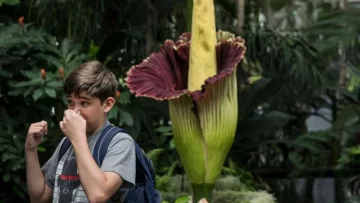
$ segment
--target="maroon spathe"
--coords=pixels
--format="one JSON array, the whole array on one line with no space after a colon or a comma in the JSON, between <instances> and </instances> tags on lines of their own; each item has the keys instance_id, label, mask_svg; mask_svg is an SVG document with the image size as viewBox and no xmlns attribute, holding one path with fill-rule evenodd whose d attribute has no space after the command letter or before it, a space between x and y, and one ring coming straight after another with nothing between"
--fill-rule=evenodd
<instances>
[{"instance_id":1,"label":"maroon spathe","mask_svg":"<svg viewBox=\"0 0 360 203\"><path fill-rule=\"evenodd\" d=\"M214 83L231 75L243 57L246 50L243 39L239 37L230 38L219 41L216 46L217 68L217 75L208 78L204 83L201 90L190 92L187 88L188 79L189 59L191 39L191 33L183 33L176 42L167 39L164 44L160 47L160 51L152 54L149 57L139 64L132 67L128 72L126 82L131 92L137 96L149 97L158 100L166 100L178 98L185 94L190 94L195 101L195 102L206 94L206 86Z\"/></svg>"}]
</instances>

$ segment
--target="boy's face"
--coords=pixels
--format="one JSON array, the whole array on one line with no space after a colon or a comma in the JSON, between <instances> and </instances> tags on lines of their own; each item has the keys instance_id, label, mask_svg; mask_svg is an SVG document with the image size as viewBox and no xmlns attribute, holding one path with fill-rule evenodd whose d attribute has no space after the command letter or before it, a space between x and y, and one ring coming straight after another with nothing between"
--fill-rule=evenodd
<instances>
[{"instance_id":1,"label":"boy's face","mask_svg":"<svg viewBox=\"0 0 360 203\"><path fill-rule=\"evenodd\" d=\"M80 112L80 115L86 120L87 126L86 130L88 135L93 133L101 128L107 115L107 114L111 109L114 104L114 100L111 96L107 99L101 104L101 102L99 98L95 97L82 93L77 97L73 94L72 94L67 97L68 105L68 109L74 110L76 112Z\"/></svg>"}]
</instances>

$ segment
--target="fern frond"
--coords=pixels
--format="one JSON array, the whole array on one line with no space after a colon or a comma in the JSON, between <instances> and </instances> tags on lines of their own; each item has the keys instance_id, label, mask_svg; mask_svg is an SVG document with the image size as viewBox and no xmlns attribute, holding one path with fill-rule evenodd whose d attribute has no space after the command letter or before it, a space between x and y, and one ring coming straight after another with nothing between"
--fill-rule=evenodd
<instances>
[{"instance_id":1,"label":"fern frond","mask_svg":"<svg viewBox=\"0 0 360 203\"><path fill-rule=\"evenodd\" d=\"M148 152L147 155L153 163L156 168L156 164L158 159L162 152L164 152L164 149L162 148L156 148L158 149L154 149Z\"/></svg>"}]
</instances>

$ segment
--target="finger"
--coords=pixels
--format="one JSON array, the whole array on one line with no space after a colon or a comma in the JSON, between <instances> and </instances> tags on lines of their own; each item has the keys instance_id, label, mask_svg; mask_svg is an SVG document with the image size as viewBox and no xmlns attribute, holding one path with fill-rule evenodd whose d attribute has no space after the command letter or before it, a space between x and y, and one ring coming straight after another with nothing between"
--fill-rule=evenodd
<instances>
[{"instance_id":1,"label":"finger","mask_svg":"<svg viewBox=\"0 0 360 203\"><path fill-rule=\"evenodd\" d=\"M34 136L35 138L39 138L43 136L43 133L38 133L34 134Z\"/></svg>"},{"instance_id":2,"label":"finger","mask_svg":"<svg viewBox=\"0 0 360 203\"><path fill-rule=\"evenodd\" d=\"M44 136L46 133L46 127L44 126L41 131L41 135Z\"/></svg>"},{"instance_id":3,"label":"finger","mask_svg":"<svg viewBox=\"0 0 360 203\"><path fill-rule=\"evenodd\" d=\"M46 125L44 127L44 134L47 135L48 131L48 126L46 122Z\"/></svg>"},{"instance_id":4,"label":"finger","mask_svg":"<svg viewBox=\"0 0 360 203\"><path fill-rule=\"evenodd\" d=\"M40 122L39 123L35 123L30 126L32 127L40 127L44 126L44 124Z\"/></svg>"},{"instance_id":5,"label":"finger","mask_svg":"<svg viewBox=\"0 0 360 203\"><path fill-rule=\"evenodd\" d=\"M31 125L38 126L42 126L48 123L44 120L42 120L42 121L31 124Z\"/></svg>"},{"instance_id":6,"label":"finger","mask_svg":"<svg viewBox=\"0 0 360 203\"><path fill-rule=\"evenodd\" d=\"M75 113L80 116L81 116L82 119L85 119L80 110Z\"/></svg>"},{"instance_id":7,"label":"finger","mask_svg":"<svg viewBox=\"0 0 360 203\"><path fill-rule=\"evenodd\" d=\"M65 124L67 123L67 119L64 115L63 119L62 123L63 121L63 124Z\"/></svg>"},{"instance_id":8,"label":"finger","mask_svg":"<svg viewBox=\"0 0 360 203\"><path fill-rule=\"evenodd\" d=\"M64 113L64 118L68 117L68 110L65 110ZM63 118L63 120L64 120L64 119Z\"/></svg>"},{"instance_id":9,"label":"finger","mask_svg":"<svg viewBox=\"0 0 360 203\"><path fill-rule=\"evenodd\" d=\"M72 109L69 109L67 110L69 115L73 115L77 113Z\"/></svg>"},{"instance_id":10,"label":"finger","mask_svg":"<svg viewBox=\"0 0 360 203\"><path fill-rule=\"evenodd\" d=\"M29 134L33 134L41 132L43 128L41 127L33 127L29 130Z\"/></svg>"},{"instance_id":11,"label":"finger","mask_svg":"<svg viewBox=\"0 0 360 203\"><path fill-rule=\"evenodd\" d=\"M28 136L31 138L38 138L43 136L43 132L41 131L34 133Z\"/></svg>"},{"instance_id":12,"label":"finger","mask_svg":"<svg viewBox=\"0 0 360 203\"><path fill-rule=\"evenodd\" d=\"M73 110L69 109L68 112L69 117L70 116L73 116L78 113Z\"/></svg>"}]
</instances>

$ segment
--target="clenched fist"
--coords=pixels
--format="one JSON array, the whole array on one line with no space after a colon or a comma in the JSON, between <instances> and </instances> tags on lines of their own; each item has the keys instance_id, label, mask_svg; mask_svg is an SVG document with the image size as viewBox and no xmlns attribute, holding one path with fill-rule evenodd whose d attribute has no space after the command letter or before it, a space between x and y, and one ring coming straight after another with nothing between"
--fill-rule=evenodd
<instances>
[{"instance_id":1,"label":"clenched fist","mask_svg":"<svg viewBox=\"0 0 360 203\"><path fill-rule=\"evenodd\" d=\"M64 112L64 116L63 121L60 122L60 127L65 136L69 138L71 142L79 142L86 140L86 120L78 113L72 110L67 110Z\"/></svg>"},{"instance_id":2,"label":"clenched fist","mask_svg":"<svg viewBox=\"0 0 360 203\"><path fill-rule=\"evenodd\" d=\"M36 150L41 141L43 136L47 134L48 128L47 123L46 121L42 121L40 122L34 123L30 125L26 139L25 146L25 150Z\"/></svg>"}]
</instances>

